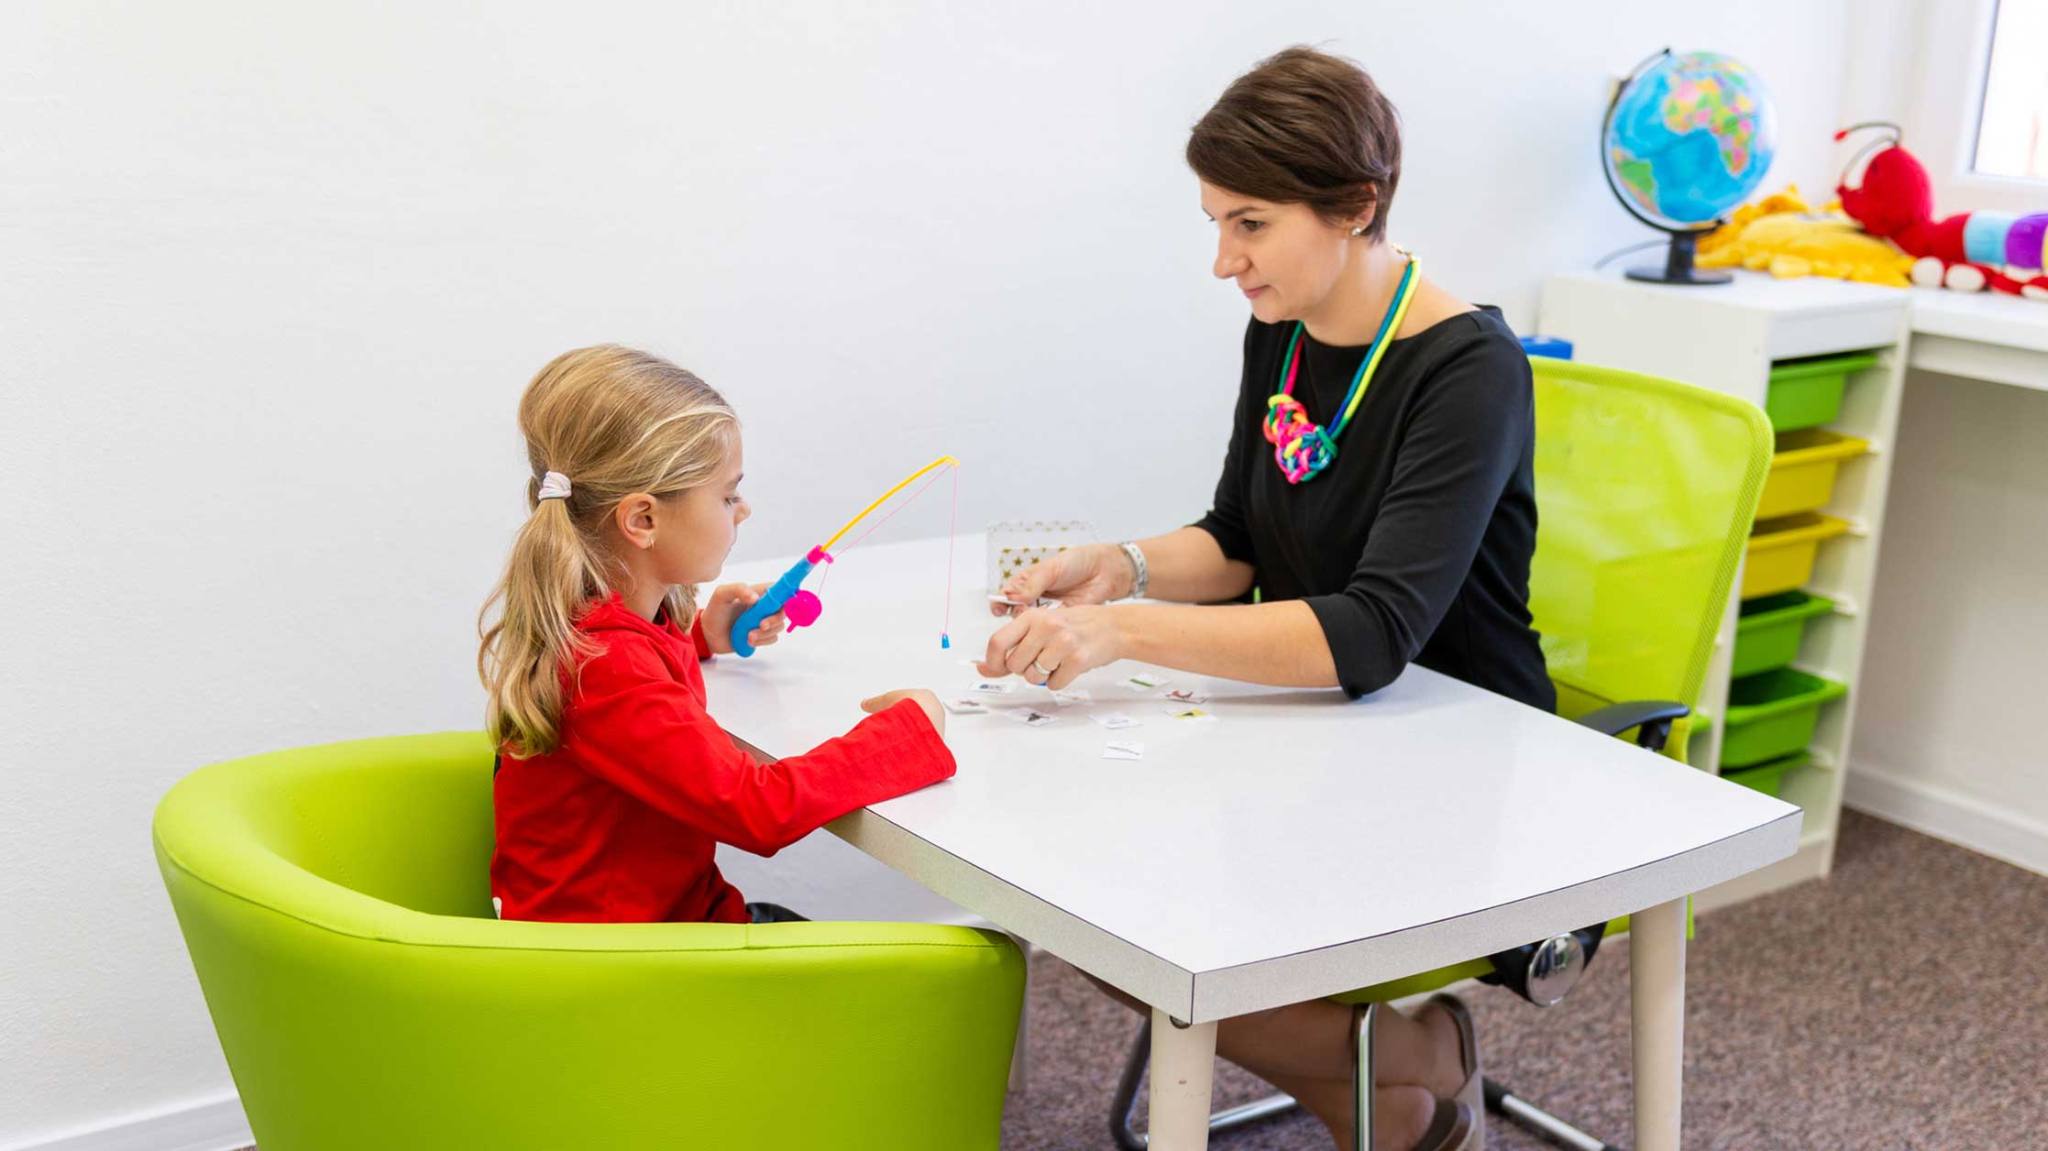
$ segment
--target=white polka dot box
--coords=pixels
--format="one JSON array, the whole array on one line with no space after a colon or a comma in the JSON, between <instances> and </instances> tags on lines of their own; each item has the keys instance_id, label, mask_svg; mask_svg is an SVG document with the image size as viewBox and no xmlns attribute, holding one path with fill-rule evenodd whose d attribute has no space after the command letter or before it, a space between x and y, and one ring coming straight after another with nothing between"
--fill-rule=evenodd
<instances>
[{"instance_id":1,"label":"white polka dot box","mask_svg":"<svg viewBox=\"0 0 2048 1151\"><path fill-rule=\"evenodd\" d=\"M1008 578L1069 547L1096 541L1096 530L1091 522L1079 520L1036 520L1032 521L1004 521L990 524L987 530L988 562L987 587L990 592L997 591Z\"/></svg>"}]
</instances>

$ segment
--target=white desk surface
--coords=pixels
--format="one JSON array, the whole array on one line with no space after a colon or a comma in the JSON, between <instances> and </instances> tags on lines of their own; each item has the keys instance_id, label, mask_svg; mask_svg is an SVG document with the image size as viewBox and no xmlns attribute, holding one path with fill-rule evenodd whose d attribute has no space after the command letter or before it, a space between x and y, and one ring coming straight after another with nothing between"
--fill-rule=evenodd
<instances>
[{"instance_id":1,"label":"white desk surface","mask_svg":"<svg viewBox=\"0 0 2048 1151\"><path fill-rule=\"evenodd\" d=\"M1698 286L1666 285L1626 280L1622 266L1559 273L1557 279L1623 285L1638 291L1668 295L1721 306L1762 310L1782 315L1903 307L1909 310L1911 332L2048 352L2048 301L2016 297L1994 292L1971 293L1939 288L1895 288L1815 277L1780 279L1761 272L1737 270L1731 284Z\"/></svg>"},{"instance_id":2,"label":"white desk surface","mask_svg":"<svg viewBox=\"0 0 2048 1151\"><path fill-rule=\"evenodd\" d=\"M1918 369L2038 390L2048 390L2048 300L2019 298L1993 293L1964 293L1934 289L1912 289L1911 335L1907 362Z\"/></svg>"},{"instance_id":3,"label":"white desk surface","mask_svg":"<svg viewBox=\"0 0 2048 1151\"><path fill-rule=\"evenodd\" d=\"M999 715L948 715L947 739L959 763L957 778L835 821L834 833L934 890L1185 1021L1201 1023L1414 974L1691 894L1793 854L1801 828L1798 808L1418 667L1375 696L1349 703L1338 691L1273 689L1167 672L1174 684L1210 692L1213 724L1170 718L1165 701L1119 685L1138 666L1124 663L1090 673L1079 682L1093 701L1056 708L1045 690L1019 685L996 709L1033 705L1058 714L1057 723L1033 729ZM772 755L797 754L848 728L864 695L912 685L963 695L978 676L960 660L980 654L997 621L987 614L982 537L958 538L951 651L940 651L947 541L864 546L841 561L824 586L822 620L749 660L721 656L706 672L712 712L730 732ZM1101 758L1109 738L1141 740L1146 756L1136 763ZM786 561L735 566L723 579L770 580ZM1088 717L1121 710L1144 726L1111 732Z\"/></svg>"},{"instance_id":4,"label":"white desk surface","mask_svg":"<svg viewBox=\"0 0 2048 1151\"><path fill-rule=\"evenodd\" d=\"M1811 277L1780 280L1761 272L1737 271L1731 284L1712 286L1674 286L1627 281L1620 266L1567 272L1555 278L1590 284L1624 285L1631 290L1721 307L1809 319L1836 314L1905 310L1910 333L1908 361L1914 368L2048 391L2048 300L2020 298L1992 292L1969 293L1937 288L1900 289Z\"/></svg>"},{"instance_id":5,"label":"white desk surface","mask_svg":"<svg viewBox=\"0 0 2048 1151\"><path fill-rule=\"evenodd\" d=\"M1580 269L1559 273L1553 279L1626 288L1631 292L1668 297L1702 305L1771 313L1775 316L1811 317L1845 312L1902 311L1910 307L1914 292L1893 288L1814 277L1780 279L1764 273L1736 269L1732 282L1714 285L1677 285L1628 280L1624 261L1601 269Z\"/></svg>"},{"instance_id":6,"label":"white desk surface","mask_svg":"<svg viewBox=\"0 0 2048 1151\"><path fill-rule=\"evenodd\" d=\"M2028 299L1990 292L1966 293L1942 289L1916 288L1909 291L1912 298L1911 329L1917 335L1935 335L2048 353L2048 300Z\"/></svg>"}]
</instances>

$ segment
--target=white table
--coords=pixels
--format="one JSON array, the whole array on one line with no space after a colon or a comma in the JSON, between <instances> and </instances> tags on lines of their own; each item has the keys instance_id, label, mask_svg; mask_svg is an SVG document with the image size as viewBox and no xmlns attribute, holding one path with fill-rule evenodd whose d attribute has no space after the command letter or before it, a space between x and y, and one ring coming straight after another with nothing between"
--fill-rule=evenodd
<instances>
[{"instance_id":1,"label":"white table","mask_svg":"<svg viewBox=\"0 0 2048 1151\"><path fill-rule=\"evenodd\" d=\"M1138 665L1118 664L1081 678L1093 702L1055 708L1044 690L1022 686L997 707L1032 705L1059 713L1056 724L1032 729L996 714L948 717L947 739L960 765L954 780L851 814L830 826L844 841L1153 1007L1152 1146L1168 1151L1205 1148L1217 1020L1400 978L1631 912L1637 1151L1678 1151L1682 1059L1685 896L1791 855L1801 830L1799 809L1422 668L1411 668L1382 693L1350 703L1338 691L1284 690L1164 673L1211 694L1212 724L1170 718L1164 701L1119 685ZM947 541L865 547L848 555L825 583L823 619L749 661L725 656L708 675L714 713L732 733L769 754L795 754L846 730L863 695L909 685L963 694L977 676L959 660L980 654L996 621L986 613L981 536L958 538L951 651L940 651ZM1136 763L1101 758L1108 738L1142 740L1146 756ZM1144 726L1112 732L1087 717L1118 710ZM738 566L724 578L767 580L785 563Z\"/></svg>"},{"instance_id":2,"label":"white table","mask_svg":"<svg viewBox=\"0 0 2048 1151\"><path fill-rule=\"evenodd\" d=\"M1911 338L1908 355L1910 367L2038 390L2048 390L2048 302L1989 293L1963 293L1938 289L1914 289L1911 293Z\"/></svg>"}]
</instances>

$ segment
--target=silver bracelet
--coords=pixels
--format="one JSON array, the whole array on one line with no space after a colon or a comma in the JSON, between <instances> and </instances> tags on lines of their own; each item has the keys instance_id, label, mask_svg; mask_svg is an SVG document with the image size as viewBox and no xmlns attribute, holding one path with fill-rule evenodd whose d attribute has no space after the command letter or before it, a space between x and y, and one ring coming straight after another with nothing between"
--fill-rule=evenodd
<instances>
[{"instance_id":1,"label":"silver bracelet","mask_svg":"<svg viewBox=\"0 0 2048 1151\"><path fill-rule=\"evenodd\" d=\"M1124 541L1118 545L1133 565L1135 576L1130 598L1143 598L1146 594L1149 583L1149 573L1146 559L1142 551L1134 542Z\"/></svg>"}]
</instances>

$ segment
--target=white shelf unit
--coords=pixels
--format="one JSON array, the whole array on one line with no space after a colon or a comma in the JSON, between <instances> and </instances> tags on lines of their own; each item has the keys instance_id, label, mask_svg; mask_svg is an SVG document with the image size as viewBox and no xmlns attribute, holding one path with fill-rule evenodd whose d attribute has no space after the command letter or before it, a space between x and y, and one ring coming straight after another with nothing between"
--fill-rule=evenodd
<instances>
[{"instance_id":1,"label":"white shelf unit","mask_svg":"<svg viewBox=\"0 0 2048 1151\"><path fill-rule=\"evenodd\" d=\"M1848 521L1850 532L1820 544L1814 572L1804 589L1835 601L1836 611L1807 622L1795 668L1849 684L1847 697L1823 705L1808 765L1786 775L1782 797L1805 810L1801 847L1795 857L1700 896L1697 906L1706 910L1827 874L1832 863L1888 483L1904 380L1911 300L1905 291L1827 281L1781 280L1740 272L1734 285L1685 287L1631 282L1618 273L1584 272L1555 276L1545 286L1538 331L1572 341L1576 360L1688 382L1764 405L1773 363L1791 358L1876 351L1877 365L1849 377L1840 416L1826 427L1870 441L1870 452L1842 464L1826 513ZM1698 707L1704 718L1687 751L1693 766L1718 773L1740 596L1738 582L1722 621Z\"/></svg>"}]
</instances>

